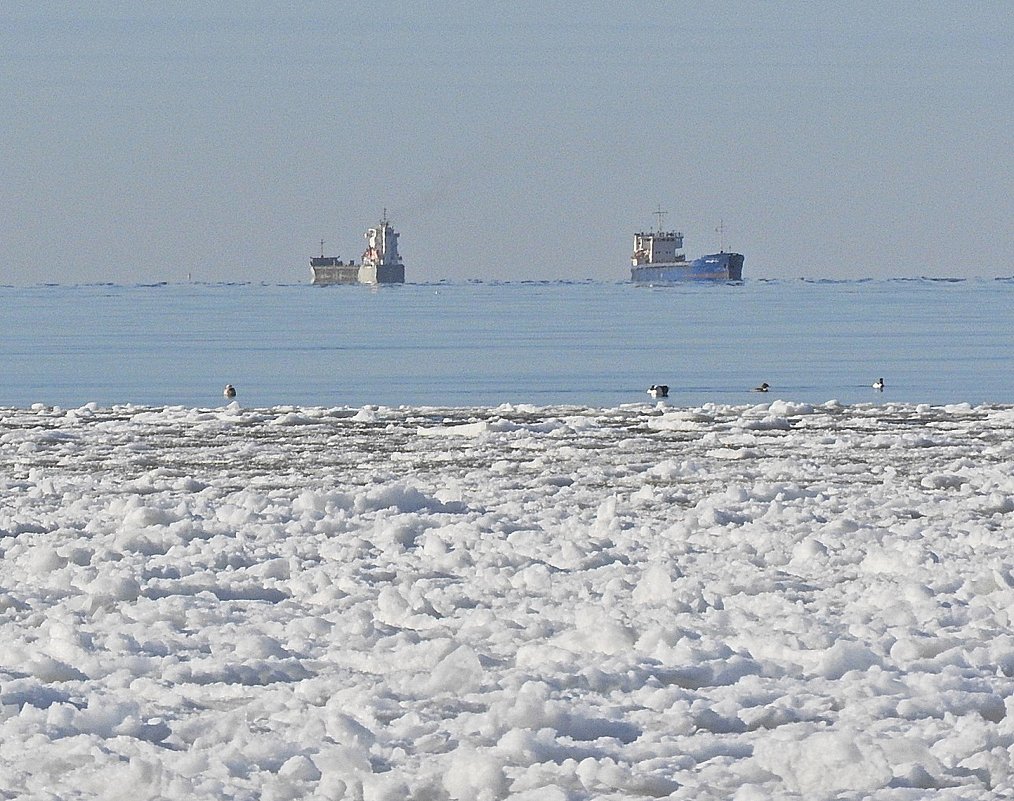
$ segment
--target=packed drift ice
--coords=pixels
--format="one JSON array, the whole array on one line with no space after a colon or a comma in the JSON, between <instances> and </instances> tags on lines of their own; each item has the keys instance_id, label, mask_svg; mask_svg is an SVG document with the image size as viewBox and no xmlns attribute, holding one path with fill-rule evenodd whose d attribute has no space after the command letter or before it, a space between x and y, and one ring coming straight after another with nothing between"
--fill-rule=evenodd
<instances>
[{"instance_id":1,"label":"packed drift ice","mask_svg":"<svg viewBox=\"0 0 1014 801\"><path fill-rule=\"evenodd\" d=\"M446 409L246 409L52 408L0 409L0 627L0 793L3 797L173 799L545 799L992 798L1014 794L1014 577L1014 408L798 405L778 401L754 406Z\"/></svg>"}]
</instances>

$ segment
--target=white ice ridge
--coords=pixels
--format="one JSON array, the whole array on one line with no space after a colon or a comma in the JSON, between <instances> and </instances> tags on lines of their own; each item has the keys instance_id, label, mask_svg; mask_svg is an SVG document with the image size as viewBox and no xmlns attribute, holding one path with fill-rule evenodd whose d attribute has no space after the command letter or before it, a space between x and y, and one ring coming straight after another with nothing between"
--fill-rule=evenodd
<instances>
[{"instance_id":1,"label":"white ice ridge","mask_svg":"<svg viewBox=\"0 0 1014 801\"><path fill-rule=\"evenodd\" d=\"M49 799L541 799L993 799L1014 794L1014 408L997 406L809 405L777 402L748 406L663 407L309 408L0 408L0 796Z\"/></svg>"}]
</instances>

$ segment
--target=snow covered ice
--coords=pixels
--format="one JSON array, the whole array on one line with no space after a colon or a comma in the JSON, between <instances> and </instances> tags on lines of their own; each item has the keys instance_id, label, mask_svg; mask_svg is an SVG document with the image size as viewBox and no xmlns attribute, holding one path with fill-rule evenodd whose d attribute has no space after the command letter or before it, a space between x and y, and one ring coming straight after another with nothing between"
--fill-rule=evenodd
<instances>
[{"instance_id":1,"label":"snow covered ice","mask_svg":"<svg viewBox=\"0 0 1014 801\"><path fill-rule=\"evenodd\" d=\"M1014 409L1008 406L808 405L776 401L759 405L680 408L646 403L612 408L502 406L495 408L151 408L134 406L0 409L0 798L483 800L678 799L982 799L1014 796L1014 548Z\"/></svg>"}]
</instances>

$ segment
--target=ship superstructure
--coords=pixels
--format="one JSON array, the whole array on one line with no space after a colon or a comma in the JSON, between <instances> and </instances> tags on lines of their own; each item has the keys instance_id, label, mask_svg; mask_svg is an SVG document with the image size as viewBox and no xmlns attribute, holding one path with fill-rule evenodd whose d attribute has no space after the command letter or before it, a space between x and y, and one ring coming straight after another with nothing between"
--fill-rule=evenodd
<instances>
[{"instance_id":1,"label":"ship superstructure","mask_svg":"<svg viewBox=\"0 0 1014 801\"><path fill-rule=\"evenodd\" d=\"M368 248L363 253L359 279L361 283L403 283L405 279L405 269L398 251L398 234L388 222L385 209L384 215L378 226L369 228L365 234Z\"/></svg>"},{"instance_id":2,"label":"ship superstructure","mask_svg":"<svg viewBox=\"0 0 1014 801\"><path fill-rule=\"evenodd\" d=\"M352 259L345 263L337 256L324 256L322 243L321 256L310 258L311 283L315 285L344 284L382 284L405 283L405 268L398 250L398 234L390 224L385 210L384 215L377 226L369 228L364 235L368 244L358 265Z\"/></svg>"},{"instance_id":3,"label":"ship superstructure","mask_svg":"<svg viewBox=\"0 0 1014 801\"><path fill-rule=\"evenodd\" d=\"M633 266L651 264L686 262L685 254L681 252L684 238L681 232L660 232L642 232L634 234L632 261Z\"/></svg>"}]
</instances>

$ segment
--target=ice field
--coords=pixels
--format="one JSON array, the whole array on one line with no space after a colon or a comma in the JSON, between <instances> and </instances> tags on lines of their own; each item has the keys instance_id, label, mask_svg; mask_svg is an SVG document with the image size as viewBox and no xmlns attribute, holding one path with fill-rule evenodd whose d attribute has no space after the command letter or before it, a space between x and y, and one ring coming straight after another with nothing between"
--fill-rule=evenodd
<instances>
[{"instance_id":1,"label":"ice field","mask_svg":"<svg viewBox=\"0 0 1014 801\"><path fill-rule=\"evenodd\" d=\"M427 407L31 407L0 410L0 799L282 799L582 801L586 799L989 799L1014 797L1014 407L791 403L775 399L758 405L443 408Z\"/></svg>"}]
</instances>

